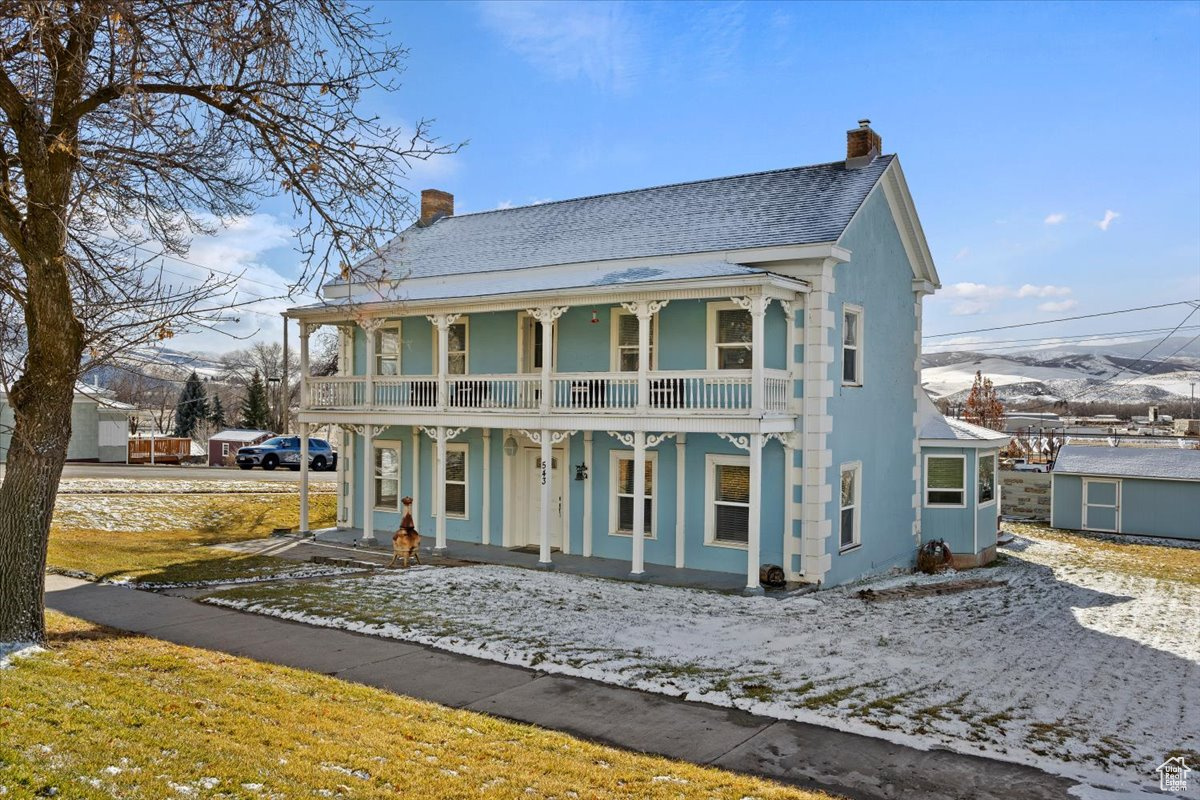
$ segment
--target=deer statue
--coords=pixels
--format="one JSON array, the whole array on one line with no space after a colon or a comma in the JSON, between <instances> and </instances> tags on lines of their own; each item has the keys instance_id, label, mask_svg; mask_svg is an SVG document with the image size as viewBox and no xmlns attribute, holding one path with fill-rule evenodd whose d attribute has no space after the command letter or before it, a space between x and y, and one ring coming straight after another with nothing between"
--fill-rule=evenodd
<instances>
[{"instance_id":1,"label":"deer statue","mask_svg":"<svg viewBox=\"0 0 1200 800\"><path fill-rule=\"evenodd\" d=\"M403 505L404 513L400 526L393 536L393 558L387 567L392 568L398 559L402 561L403 568L408 568L410 557L415 563L420 564L419 555L419 545L421 537L415 526L412 514L413 497L407 496L401 499Z\"/></svg>"}]
</instances>

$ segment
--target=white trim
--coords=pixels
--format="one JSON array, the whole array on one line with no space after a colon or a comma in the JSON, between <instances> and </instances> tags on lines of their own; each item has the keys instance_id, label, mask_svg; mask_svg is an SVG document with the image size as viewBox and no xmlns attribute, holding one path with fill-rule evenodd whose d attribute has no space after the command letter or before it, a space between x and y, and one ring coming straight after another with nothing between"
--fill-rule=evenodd
<instances>
[{"instance_id":1,"label":"white trim","mask_svg":"<svg viewBox=\"0 0 1200 800\"><path fill-rule=\"evenodd\" d=\"M715 478L717 466L743 466L750 470L750 457L746 455L718 454L710 453L706 455L705 478L705 533L704 542L705 546L718 547L740 550L748 550L749 543L720 541L715 538ZM754 486L749 486L750 495L747 509L758 495Z\"/></svg>"},{"instance_id":2,"label":"white trim","mask_svg":"<svg viewBox=\"0 0 1200 800\"><path fill-rule=\"evenodd\" d=\"M533 366L534 356L540 353L540 348L536 348L536 338L526 336L526 328L531 322L533 326L541 326L540 322L526 311L517 311L517 374L541 374L542 368ZM558 324L551 324L552 345L551 372L555 371L558 363ZM526 342L527 337L530 341Z\"/></svg>"},{"instance_id":3,"label":"white trim","mask_svg":"<svg viewBox=\"0 0 1200 800\"><path fill-rule=\"evenodd\" d=\"M470 316L462 315L453 322L447 325L447 330L455 325L464 325L464 349L460 351L448 351L447 358L452 353L462 352L464 359L464 373L454 373L447 370L447 377L454 377L471 374L470 365ZM440 337L437 333L437 325L432 325L435 334L432 338L432 362L434 366L435 374L439 363L438 341Z\"/></svg>"},{"instance_id":4,"label":"white trim","mask_svg":"<svg viewBox=\"0 0 1200 800\"><path fill-rule=\"evenodd\" d=\"M686 511L686 444L687 434L681 432L676 435L675 442L676 474L676 513L675 538L675 567L681 569L685 567L686 551L686 535L685 531Z\"/></svg>"},{"instance_id":5,"label":"white trim","mask_svg":"<svg viewBox=\"0 0 1200 800\"><path fill-rule=\"evenodd\" d=\"M839 350L840 356L838 367L841 385L845 387L862 387L864 383L864 357L865 343L864 339L865 319L863 307L857 304L843 303L841 325L842 333ZM856 322L855 327L856 343L852 348L855 352L855 379L851 381L845 380L845 351L847 347L846 342L845 317L847 313L854 314Z\"/></svg>"},{"instance_id":6,"label":"white trim","mask_svg":"<svg viewBox=\"0 0 1200 800\"><path fill-rule=\"evenodd\" d=\"M861 461L845 462L839 467L838 496L838 550L839 554L859 548L862 544L862 479L863 473ZM854 472L854 497L852 506L841 506L841 488L842 476L847 472ZM842 544L842 512L851 507L854 511L854 523L850 544Z\"/></svg>"},{"instance_id":7,"label":"white trim","mask_svg":"<svg viewBox=\"0 0 1200 800\"><path fill-rule=\"evenodd\" d=\"M925 454L924 458L923 481L923 498L922 503L924 507L929 508L959 509L967 507L968 486L966 475L966 456L958 454ZM962 489L929 487L929 462L930 458L945 459L952 459L960 461L962 478ZM929 503L929 492L931 488L935 491L943 491L947 492L960 491L962 495L963 501L957 504L951 503Z\"/></svg>"},{"instance_id":8,"label":"white trim","mask_svg":"<svg viewBox=\"0 0 1200 800\"><path fill-rule=\"evenodd\" d=\"M844 228L836 244L840 244L846 233L852 229L859 214L867 207L876 191L883 190L895 225L915 279L930 283L935 288L940 288L940 280L908 186L897 155L893 157L891 162Z\"/></svg>"},{"instance_id":9,"label":"white trim","mask_svg":"<svg viewBox=\"0 0 1200 800\"><path fill-rule=\"evenodd\" d=\"M368 336L373 340L372 348L374 357L369 367L374 377L394 378L402 375L402 355L404 347L402 319L396 319L387 323L372 331L368 332ZM383 356L379 350L382 334L389 330L394 330L396 335L396 350L394 354L385 354L389 357L394 357L396 366L395 373L385 374L379 371L380 361ZM436 335L433 342L436 349ZM435 355L433 364L437 364Z\"/></svg>"},{"instance_id":10,"label":"white trim","mask_svg":"<svg viewBox=\"0 0 1200 800\"><path fill-rule=\"evenodd\" d=\"M400 498L404 496L402 488L403 475L402 464L402 444L401 440L383 439L376 438L372 451L373 457L371 467L372 484L376 487L373 493L373 512L398 513L401 509ZM391 507L380 505L377 483L381 480L377 466L374 462L378 460L382 450L394 450L396 470L395 478L396 486L396 507Z\"/></svg>"},{"instance_id":11,"label":"white trim","mask_svg":"<svg viewBox=\"0 0 1200 800\"><path fill-rule=\"evenodd\" d=\"M977 509L985 508L996 504L999 498L1000 483L999 478L998 451L994 451L990 455L976 452L976 491L975 496ZM985 458L991 458L993 465L993 478L992 483L993 495L991 500L983 501L979 499L979 476L980 465Z\"/></svg>"},{"instance_id":12,"label":"white trim","mask_svg":"<svg viewBox=\"0 0 1200 800\"><path fill-rule=\"evenodd\" d=\"M706 370L719 370L719 360L717 356L717 320L719 311L730 310L742 311L753 316L750 310L731 301L715 301L706 303ZM731 374L746 373L752 372L752 369L738 369L722 370ZM752 337L748 350L752 356L755 344Z\"/></svg>"},{"instance_id":13,"label":"white trim","mask_svg":"<svg viewBox=\"0 0 1200 800\"><path fill-rule=\"evenodd\" d=\"M491 521L491 477L490 473L492 456L491 435L491 428L483 428L481 433L482 441L482 460L481 464L482 474L481 489L482 493L481 522L481 544L490 545L491 533L490 529Z\"/></svg>"},{"instance_id":14,"label":"white trim","mask_svg":"<svg viewBox=\"0 0 1200 800\"><path fill-rule=\"evenodd\" d=\"M470 515L470 446L468 442L446 443L447 463L449 454L453 452L463 452L464 472L464 479L460 481L451 481L447 478L445 483L461 483L464 488L464 511L460 514L451 512L447 509L446 515L447 519L468 520ZM435 503L435 509L441 509L440 494L435 492L435 497L439 499ZM439 487L443 492L445 487Z\"/></svg>"},{"instance_id":15,"label":"white trim","mask_svg":"<svg viewBox=\"0 0 1200 800\"><path fill-rule=\"evenodd\" d=\"M1118 478L1107 478L1081 477L1081 506L1080 529L1098 532L1111 533L1122 533L1122 508L1123 480ZM1112 483L1115 487L1114 505L1088 502L1088 483ZM1087 512L1089 506L1094 506L1098 508L1112 508L1114 512L1114 522L1115 528L1111 529L1089 527Z\"/></svg>"},{"instance_id":16,"label":"white trim","mask_svg":"<svg viewBox=\"0 0 1200 800\"><path fill-rule=\"evenodd\" d=\"M617 480L619 472L618 467L619 460L634 461L634 450L614 449L609 452L609 506L608 535L632 539L632 531L619 531L619 498ZM659 484L658 455L656 451L647 449L645 454L646 462L651 468L651 490L646 499L651 501L652 512L650 529L644 532L645 538L649 540L656 539L657 524L660 512L658 505L659 492L658 488Z\"/></svg>"},{"instance_id":17,"label":"white trim","mask_svg":"<svg viewBox=\"0 0 1200 800\"><path fill-rule=\"evenodd\" d=\"M619 321L619 317L626 316L637 319L636 315L619 306L611 307L610 321L610 372L620 372ZM659 326L658 321L660 314L656 313L651 316L651 328L650 333L651 345L650 371L658 371L659 355ZM627 372L636 373L636 369ZM637 347L636 343L633 347Z\"/></svg>"}]
</instances>

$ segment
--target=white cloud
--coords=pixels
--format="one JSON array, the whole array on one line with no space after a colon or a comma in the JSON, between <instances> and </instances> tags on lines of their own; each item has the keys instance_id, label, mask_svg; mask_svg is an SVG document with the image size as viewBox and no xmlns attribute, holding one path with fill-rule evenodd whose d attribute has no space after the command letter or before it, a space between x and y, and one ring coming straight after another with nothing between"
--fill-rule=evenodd
<instances>
[{"instance_id":1,"label":"white cloud","mask_svg":"<svg viewBox=\"0 0 1200 800\"><path fill-rule=\"evenodd\" d=\"M946 293L954 297L977 299L975 300L997 299L1011 295L1012 290L1007 287L969 282L958 282L946 288Z\"/></svg>"},{"instance_id":2,"label":"white cloud","mask_svg":"<svg viewBox=\"0 0 1200 800\"><path fill-rule=\"evenodd\" d=\"M1017 291L1017 297L1023 298L1032 297L1045 297L1066 296L1071 294L1072 290L1068 287L1049 285L1041 285L1023 284Z\"/></svg>"},{"instance_id":3,"label":"white cloud","mask_svg":"<svg viewBox=\"0 0 1200 800\"><path fill-rule=\"evenodd\" d=\"M1077 307L1078 303L1073 299L1059 301L1053 301L1042 303L1037 306L1037 310L1043 312L1062 312L1071 310Z\"/></svg>"},{"instance_id":4,"label":"white cloud","mask_svg":"<svg viewBox=\"0 0 1200 800\"><path fill-rule=\"evenodd\" d=\"M1095 223L1102 231L1107 231L1114 220L1118 218L1120 214L1112 210L1106 210L1103 219Z\"/></svg>"},{"instance_id":5,"label":"white cloud","mask_svg":"<svg viewBox=\"0 0 1200 800\"><path fill-rule=\"evenodd\" d=\"M958 261L964 260L970 256L970 250L968 247L964 247L958 251L954 257L955 260Z\"/></svg>"},{"instance_id":6,"label":"white cloud","mask_svg":"<svg viewBox=\"0 0 1200 800\"><path fill-rule=\"evenodd\" d=\"M502 36L506 45L535 66L559 81L583 77L602 89L620 91L630 87L635 66L637 36L626 6L622 3L567 3L533 1L527 2L484 3L479 6L485 23Z\"/></svg>"},{"instance_id":7,"label":"white cloud","mask_svg":"<svg viewBox=\"0 0 1200 800\"><path fill-rule=\"evenodd\" d=\"M1063 222L1066 218L1065 213L1057 212L1049 214L1044 220L1045 225L1057 225Z\"/></svg>"},{"instance_id":8,"label":"white cloud","mask_svg":"<svg viewBox=\"0 0 1200 800\"><path fill-rule=\"evenodd\" d=\"M955 316L967 316L980 314L984 313L990 309L990 304L983 302L972 300L966 300L954 304L951 308L951 314Z\"/></svg>"}]
</instances>

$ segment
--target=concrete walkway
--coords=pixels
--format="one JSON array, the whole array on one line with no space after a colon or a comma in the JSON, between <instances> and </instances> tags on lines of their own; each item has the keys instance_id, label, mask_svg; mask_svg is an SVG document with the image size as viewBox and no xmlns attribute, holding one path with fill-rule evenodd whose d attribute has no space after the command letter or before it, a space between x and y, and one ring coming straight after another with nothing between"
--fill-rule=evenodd
<instances>
[{"instance_id":1,"label":"concrete walkway","mask_svg":"<svg viewBox=\"0 0 1200 800\"><path fill-rule=\"evenodd\" d=\"M1028 767L940 750L924 751L819 726L776 720L747 713L466 657L414 644L305 625L201 604L185 599L51 575L47 577L47 607L90 621L168 641L317 672L454 707L465 708L568 733L624 748L761 776L855 798L890 798L1065 799L1072 782Z\"/></svg>"}]
</instances>

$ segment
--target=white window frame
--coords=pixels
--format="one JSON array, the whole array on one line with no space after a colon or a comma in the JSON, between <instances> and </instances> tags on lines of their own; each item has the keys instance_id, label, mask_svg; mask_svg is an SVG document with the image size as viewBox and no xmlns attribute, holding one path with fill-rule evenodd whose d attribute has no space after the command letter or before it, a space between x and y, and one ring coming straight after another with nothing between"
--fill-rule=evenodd
<instances>
[{"instance_id":1,"label":"white window frame","mask_svg":"<svg viewBox=\"0 0 1200 800\"><path fill-rule=\"evenodd\" d=\"M446 443L447 459L451 452L463 452L464 476L463 481L451 481L447 479L447 483L463 484L464 510L461 514L447 510L446 518L465 520L470 518L470 447L468 443ZM441 495L443 487L435 485L434 498L434 517L438 514L442 507Z\"/></svg>"},{"instance_id":2,"label":"white window frame","mask_svg":"<svg viewBox=\"0 0 1200 800\"><path fill-rule=\"evenodd\" d=\"M222 458L227 458L230 453L230 442L221 442L221 448Z\"/></svg>"},{"instance_id":3,"label":"white window frame","mask_svg":"<svg viewBox=\"0 0 1200 800\"><path fill-rule=\"evenodd\" d=\"M619 516L618 469L620 460L634 460L634 450L614 449L610 451L609 475L610 477L609 530L610 535L631 538L632 531L619 531ZM657 521L659 516L658 497L658 483L659 471L657 465L657 452L647 450L646 461L651 467L651 492L646 498L652 501L651 529L644 532L647 539L656 539Z\"/></svg>"},{"instance_id":4,"label":"white window frame","mask_svg":"<svg viewBox=\"0 0 1200 800\"><path fill-rule=\"evenodd\" d=\"M967 506L966 499L968 495L968 486L966 470L966 456L961 454L924 454L923 501L924 507L951 509L957 508L961 509ZM955 459L959 461L963 482L961 490L935 487L929 487L929 459ZM962 496L962 502L957 504L949 503L930 503L928 494L932 491L960 491Z\"/></svg>"},{"instance_id":5,"label":"white window frame","mask_svg":"<svg viewBox=\"0 0 1200 800\"><path fill-rule=\"evenodd\" d=\"M862 481L863 477L862 462L856 461L842 464L839 470L839 479L837 489L839 502L838 525L838 539L839 553L844 553L861 547L862 543L861 535L862 529ZM854 472L854 497L852 506L841 506L841 486L842 476L847 472ZM842 544L842 513L849 508L854 508L854 523L850 544Z\"/></svg>"},{"instance_id":6,"label":"white window frame","mask_svg":"<svg viewBox=\"0 0 1200 800\"><path fill-rule=\"evenodd\" d=\"M840 366L842 378L841 382L843 386L860 387L864 385L864 352L865 348L864 331L864 311L862 306L847 303L842 306L842 330L841 357ZM845 380L845 352L848 347L845 342L845 316L848 312L855 315L856 322L855 329L857 344L849 347L855 351L855 379L851 381Z\"/></svg>"},{"instance_id":7,"label":"white window frame","mask_svg":"<svg viewBox=\"0 0 1200 800\"><path fill-rule=\"evenodd\" d=\"M402 323L398 320L382 327L369 334L375 338L373 346L374 354L374 363L370 365L375 377L398 378L402 373L402 356L403 346ZM397 351L393 354L388 354L387 357L395 359L396 371L394 375L383 374L380 369L384 354L381 353L380 348L383 332L394 329L397 341Z\"/></svg>"},{"instance_id":8,"label":"white window frame","mask_svg":"<svg viewBox=\"0 0 1200 800\"><path fill-rule=\"evenodd\" d=\"M379 460L382 450L394 450L396 459L396 507L383 506L379 504L381 493L379 489L380 475L377 463L371 463L371 473L373 484L372 492L374 504L373 510L383 512L398 513L403 509L399 499L404 496L402 487L403 475L403 448L401 440L376 440L374 444L374 459Z\"/></svg>"},{"instance_id":9,"label":"white window frame","mask_svg":"<svg viewBox=\"0 0 1200 800\"><path fill-rule=\"evenodd\" d=\"M752 369L737 370L733 369L719 370L718 347L718 312L725 310L747 311L737 304L729 301L707 303L707 322L706 326L707 354L706 360L707 370L733 374L750 373ZM753 338L749 344L751 352L760 343L754 343Z\"/></svg>"},{"instance_id":10,"label":"white window frame","mask_svg":"<svg viewBox=\"0 0 1200 800\"><path fill-rule=\"evenodd\" d=\"M988 455L977 454L975 495L978 508L984 508L992 505L997 502L999 493L998 452L993 452ZM979 481L979 471L980 465L985 458L992 460L993 467L992 498L986 501L979 499L980 490L982 485Z\"/></svg>"},{"instance_id":11,"label":"white window frame","mask_svg":"<svg viewBox=\"0 0 1200 800\"><path fill-rule=\"evenodd\" d=\"M637 317L622 307L615 307L611 309L610 334L610 372L622 372L620 365L621 347L619 343L619 326L621 317ZM651 318L650 343L650 371L656 371L658 367L659 345L658 324L659 314L654 314ZM637 372L637 370L631 370L626 372Z\"/></svg>"},{"instance_id":12,"label":"white window frame","mask_svg":"<svg viewBox=\"0 0 1200 800\"><path fill-rule=\"evenodd\" d=\"M448 351L452 353L462 352L464 358L464 372L460 375L470 375L470 318L466 315L462 315L452 324L464 326L464 349L460 351ZM433 325L432 357L433 371L437 373L440 364L438 347L440 338L437 326ZM458 377L460 373L447 372L450 377Z\"/></svg>"},{"instance_id":13,"label":"white window frame","mask_svg":"<svg viewBox=\"0 0 1200 800\"><path fill-rule=\"evenodd\" d=\"M715 506L717 502L715 496L715 478L717 466L746 466L749 470L750 460L748 455L718 454L706 454L705 483L705 545L709 546L743 550L748 550L748 543L742 543L717 540L715 536L716 531ZM750 502L747 507L752 504L756 495L757 486L750 485Z\"/></svg>"},{"instance_id":14,"label":"white window frame","mask_svg":"<svg viewBox=\"0 0 1200 800\"><path fill-rule=\"evenodd\" d=\"M531 315L524 311L517 313L517 324L518 374L537 374L541 368L533 366L535 354L532 349L536 346L536 338L526 335L527 326L531 323L536 326L541 324ZM552 372L556 369L558 358L558 324L556 322L551 324L552 345L551 366Z\"/></svg>"}]
</instances>

